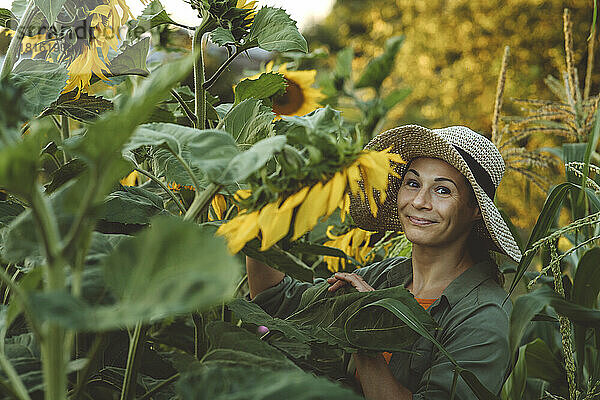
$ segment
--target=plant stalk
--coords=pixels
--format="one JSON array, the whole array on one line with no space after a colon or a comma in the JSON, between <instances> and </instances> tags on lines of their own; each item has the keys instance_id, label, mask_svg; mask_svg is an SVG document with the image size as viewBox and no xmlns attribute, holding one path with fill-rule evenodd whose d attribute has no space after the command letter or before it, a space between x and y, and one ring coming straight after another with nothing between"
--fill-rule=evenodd
<instances>
[{"instance_id":1,"label":"plant stalk","mask_svg":"<svg viewBox=\"0 0 600 400\"><path fill-rule=\"evenodd\" d=\"M149 172L138 167L134 169L147 177L156 183L166 192L179 208L182 214L185 214L187 210L185 208L181 201L175 195L166 185L155 176Z\"/></svg>"},{"instance_id":2,"label":"plant stalk","mask_svg":"<svg viewBox=\"0 0 600 400\"><path fill-rule=\"evenodd\" d=\"M182 108L187 117L190 121L192 124L195 129L197 121L195 116L191 109L188 106L180 95L173 89L171 89L171 93L172 95L178 102Z\"/></svg>"},{"instance_id":3,"label":"plant stalk","mask_svg":"<svg viewBox=\"0 0 600 400\"><path fill-rule=\"evenodd\" d=\"M205 79L203 52L203 40L204 34L212 30L214 24L212 20L208 15L203 20L202 24L195 30L192 42L192 52L195 56L193 69L194 73L194 87L195 105L196 129L205 129L206 123L206 91L203 87Z\"/></svg>"},{"instance_id":4,"label":"plant stalk","mask_svg":"<svg viewBox=\"0 0 600 400\"><path fill-rule=\"evenodd\" d=\"M63 142L70 137L69 117L63 115L61 118L61 138ZM66 151L64 149L65 146L63 144L63 160L65 164L69 161Z\"/></svg>"},{"instance_id":5,"label":"plant stalk","mask_svg":"<svg viewBox=\"0 0 600 400\"><path fill-rule=\"evenodd\" d=\"M565 362L565 367L569 390L569 400L576 400L576 382L575 378L576 370L573 353L572 333L570 320L566 316L558 315ZM562 275L559 262L552 262L552 267L551 267L554 279L554 288L557 293L564 298L566 298L562 281ZM554 260L558 258L558 255L555 243L550 244L551 259Z\"/></svg>"},{"instance_id":6,"label":"plant stalk","mask_svg":"<svg viewBox=\"0 0 600 400\"><path fill-rule=\"evenodd\" d=\"M164 387L170 384L180 377L180 373L176 373L162 382L158 384L142 396L135 400L146 400L148 399L154 394Z\"/></svg>"},{"instance_id":7,"label":"plant stalk","mask_svg":"<svg viewBox=\"0 0 600 400\"><path fill-rule=\"evenodd\" d=\"M135 326L133 335L130 340L129 352L123 385L120 400L133 400L135 396L135 392L137 377L137 375L141 360L141 356L143 352L143 339L145 336L145 330L140 322Z\"/></svg>"},{"instance_id":8,"label":"plant stalk","mask_svg":"<svg viewBox=\"0 0 600 400\"><path fill-rule=\"evenodd\" d=\"M213 196L217 193L221 186L216 184L212 183L207 186L207 188L200 193L196 192L194 200L187 211L183 219L187 221L191 221L195 220L198 215L208 206Z\"/></svg>"},{"instance_id":9,"label":"plant stalk","mask_svg":"<svg viewBox=\"0 0 600 400\"><path fill-rule=\"evenodd\" d=\"M241 47L234 52L216 71L209 79L204 82L203 87L206 90L210 89L213 86L220 76L225 70L234 60L237 56L247 50L249 49L245 47Z\"/></svg>"},{"instance_id":10,"label":"plant stalk","mask_svg":"<svg viewBox=\"0 0 600 400\"><path fill-rule=\"evenodd\" d=\"M30 0L18 25L15 33L9 45L0 73L0 79L7 77L10 73L19 57L21 48L22 40L34 17L37 12L37 8L33 0Z\"/></svg>"}]
</instances>

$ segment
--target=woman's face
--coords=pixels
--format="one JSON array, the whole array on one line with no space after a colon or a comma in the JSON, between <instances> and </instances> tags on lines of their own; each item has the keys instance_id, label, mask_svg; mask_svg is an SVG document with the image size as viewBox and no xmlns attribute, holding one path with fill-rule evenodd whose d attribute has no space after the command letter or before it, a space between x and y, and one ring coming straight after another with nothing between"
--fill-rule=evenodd
<instances>
[{"instance_id":1,"label":"woman's face","mask_svg":"<svg viewBox=\"0 0 600 400\"><path fill-rule=\"evenodd\" d=\"M444 161L432 158L417 158L411 162L405 175L398 193L397 201L399 216L407 238L415 245L430 247L445 247L462 244L470 232L474 222L481 218L479 207L472 204L470 188L462 174L456 169Z\"/></svg>"}]
</instances>

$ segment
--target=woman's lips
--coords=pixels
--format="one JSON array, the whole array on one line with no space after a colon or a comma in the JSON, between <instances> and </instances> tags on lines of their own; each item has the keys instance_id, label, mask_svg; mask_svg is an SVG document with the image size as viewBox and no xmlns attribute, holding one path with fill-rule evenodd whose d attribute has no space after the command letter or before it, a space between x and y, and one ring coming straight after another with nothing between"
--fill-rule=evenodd
<instances>
[{"instance_id":1,"label":"woman's lips","mask_svg":"<svg viewBox=\"0 0 600 400\"><path fill-rule=\"evenodd\" d=\"M416 217L408 216L409 221L413 224L415 225L422 226L430 225L435 223L435 221L433 221L426 219Z\"/></svg>"}]
</instances>

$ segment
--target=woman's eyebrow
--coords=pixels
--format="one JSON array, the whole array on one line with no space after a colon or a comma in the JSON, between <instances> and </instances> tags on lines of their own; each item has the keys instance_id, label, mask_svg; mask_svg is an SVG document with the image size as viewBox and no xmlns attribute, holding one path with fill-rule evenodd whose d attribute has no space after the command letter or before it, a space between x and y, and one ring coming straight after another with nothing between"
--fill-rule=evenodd
<instances>
[{"instance_id":1,"label":"woman's eyebrow","mask_svg":"<svg viewBox=\"0 0 600 400\"><path fill-rule=\"evenodd\" d=\"M408 172L406 173L411 172L418 177L420 176L418 172L416 170L412 169L408 169L407 171Z\"/></svg>"},{"instance_id":2,"label":"woman's eyebrow","mask_svg":"<svg viewBox=\"0 0 600 400\"><path fill-rule=\"evenodd\" d=\"M446 181L450 182L454 184L454 186L458 187L454 181L449 178L441 177L437 178L434 179L435 182Z\"/></svg>"}]
</instances>

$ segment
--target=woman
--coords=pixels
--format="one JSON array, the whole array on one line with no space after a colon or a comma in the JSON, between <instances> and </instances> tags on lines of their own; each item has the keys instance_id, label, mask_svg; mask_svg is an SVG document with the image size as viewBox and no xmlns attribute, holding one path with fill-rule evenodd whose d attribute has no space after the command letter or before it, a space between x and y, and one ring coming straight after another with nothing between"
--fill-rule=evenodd
<instances>
[{"instance_id":1,"label":"woman","mask_svg":"<svg viewBox=\"0 0 600 400\"><path fill-rule=\"evenodd\" d=\"M386 200L380 207L376 219L371 213L367 204L352 198L351 213L356 224L367 231L403 230L412 247L411 259L389 259L358 270L354 273L337 273L328 279L332 292L349 283L359 291L367 291L401 285L407 288L438 323L441 329L435 333L436 339L443 344L460 366L473 372L490 391L499 393L509 368L508 328L511 302L502 303L507 293L501 288L502 278L497 266L489 256L489 250L505 254L517 262L522 258L519 248L493 202L496 190L504 172L504 163L498 150L489 140L466 127L452 127L434 130L414 125L408 125L383 132L374 138L365 148L376 150L390 148L408 162L399 170L402 180L390 176ZM411 348L412 352L392 355L389 361L382 356L373 357L357 354L354 359L365 396L369 399L449 399L454 375L454 367L427 339L419 338ZM251 298L272 315L286 317L298 306L301 294L310 284L297 282L255 260L247 258L247 267ZM476 398L465 382L458 379L455 399L472 399Z\"/></svg>"}]
</instances>

